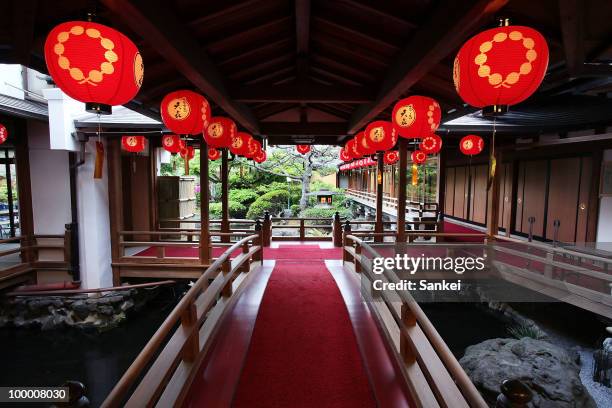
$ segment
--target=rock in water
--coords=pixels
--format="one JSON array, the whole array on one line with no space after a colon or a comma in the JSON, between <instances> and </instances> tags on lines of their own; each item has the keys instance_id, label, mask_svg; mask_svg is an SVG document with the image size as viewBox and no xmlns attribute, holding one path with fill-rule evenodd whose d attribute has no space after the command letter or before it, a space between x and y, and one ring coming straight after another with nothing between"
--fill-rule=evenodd
<instances>
[{"instance_id":1,"label":"rock in water","mask_svg":"<svg viewBox=\"0 0 612 408\"><path fill-rule=\"evenodd\" d=\"M596 404L583 385L579 376L580 368L565 350L547 342L526 337L519 340L515 339L493 339L468 347L460 363L476 386L481 392L487 401L493 406L496 398L500 391L500 384L507 379L518 379L525 383L533 392L532 406L538 408L584 408L596 408Z\"/></svg>"}]
</instances>

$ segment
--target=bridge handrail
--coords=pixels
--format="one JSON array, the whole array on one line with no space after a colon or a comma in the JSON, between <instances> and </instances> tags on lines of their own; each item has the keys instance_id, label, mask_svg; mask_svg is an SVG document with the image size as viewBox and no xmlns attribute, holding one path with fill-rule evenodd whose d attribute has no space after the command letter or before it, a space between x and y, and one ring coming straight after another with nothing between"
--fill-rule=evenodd
<instances>
[{"instance_id":1,"label":"bridge handrail","mask_svg":"<svg viewBox=\"0 0 612 408\"><path fill-rule=\"evenodd\" d=\"M221 315L226 311L233 295L232 284L239 274L252 270L251 257L255 264L262 261L261 234L254 234L245 237L231 246L213 263L206 270L170 313L106 398L101 407L132 407L151 406L165 398L175 398L182 399L186 390L192 381L200 361L210 343ZM231 261L230 254L241 248L243 252ZM144 372L142 379L130 395L130 390ZM211 311L219 306L222 310L216 315ZM220 294L225 301L216 300Z\"/></svg>"}]
</instances>

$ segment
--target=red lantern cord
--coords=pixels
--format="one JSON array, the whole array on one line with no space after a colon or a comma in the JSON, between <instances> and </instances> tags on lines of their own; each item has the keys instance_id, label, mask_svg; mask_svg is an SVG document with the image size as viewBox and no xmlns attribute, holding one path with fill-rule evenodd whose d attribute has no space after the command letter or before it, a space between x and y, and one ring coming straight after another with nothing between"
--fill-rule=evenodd
<instances>
[{"instance_id":1,"label":"red lantern cord","mask_svg":"<svg viewBox=\"0 0 612 408\"><path fill-rule=\"evenodd\" d=\"M134 153L139 153L145 150L145 140L146 140L144 136L122 136L122 146L123 150Z\"/></svg>"},{"instance_id":2,"label":"red lantern cord","mask_svg":"<svg viewBox=\"0 0 612 408\"><path fill-rule=\"evenodd\" d=\"M311 146L309 145L296 145L296 148L297 152L303 155L304 155L310 152L311 150Z\"/></svg>"},{"instance_id":3,"label":"red lantern cord","mask_svg":"<svg viewBox=\"0 0 612 408\"><path fill-rule=\"evenodd\" d=\"M4 125L0 124L0 144L1 144L5 143L8 138L8 131L6 127Z\"/></svg>"},{"instance_id":4,"label":"red lantern cord","mask_svg":"<svg viewBox=\"0 0 612 408\"><path fill-rule=\"evenodd\" d=\"M173 132L179 134L186 134L193 135L202 133L208 127L210 120L210 106L207 100L201 95L195 92L188 90L179 90L167 94L163 99L160 106L160 111L163 123Z\"/></svg>"},{"instance_id":5,"label":"red lantern cord","mask_svg":"<svg viewBox=\"0 0 612 408\"><path fill-rule=\"evenodd\" d=\"M221 156L221 152L215 148L208 148L208 157L209 159L214 161L219 159Z\"/></svg>"},{"instance_id":6,"label":"red lantern cord","mask_svg":"<svg viewBox=\"0 0 612 408\"><path fill-rule=\"evenodd\" d=\"M441 111L440 106L437 101L428 97L415 95L398 101L395 105L392 112L392 121L394 129L404 138L420 138L434 133L440 125L441 117Z\"/></svg>"},{"instance_id":7,"label":"red lantern cord","mask_svg":"<svg viewBox=\"0 0 612 408\"><path fill-rule=\"evenodd\" d=\"M422 139L419 145L419 149L423 151L428 154L434 154L438 153L441 149L443 144L442 139L437 135L433 134L427 136Z\"/></svg>"},{"instance_id":8,"label":"red lantern cord","mask_svg":"<svg viewBox=\"0 0 612 408\"><path fill-rule=\"evenodd\" d=\"M463 154L471 156L476 155L482 152L484 148L484 140L480 136L474 135L467 135L461 139L459 144L460 150Z\"/></svg>"},{"instance_id":9,"label":"red lantern cord","mask_svg":"<svg viewBox=\"0 0 612 408\"><path fill-rule=\"evenodd\" d=\"M126 104L135 97L141 87L144 75L144 66L142 58L135 44L125 35L114 29L98 23L82 21L71 21L60 24L51 30L46 39L44 50L46 63L49 73L58 87L69 96L86 104L86 111L102 114L111 114L111 106Z\"/></svg>"}]
</instances>

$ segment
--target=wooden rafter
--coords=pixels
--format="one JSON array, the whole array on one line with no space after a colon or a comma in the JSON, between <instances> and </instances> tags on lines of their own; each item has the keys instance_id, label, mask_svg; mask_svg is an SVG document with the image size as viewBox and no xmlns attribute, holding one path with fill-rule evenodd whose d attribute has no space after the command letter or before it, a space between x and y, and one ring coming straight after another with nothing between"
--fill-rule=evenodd
<instances>
[{"instance_id":1,"label":"wooden rafter","mask_svg":"<svg viewBox=\"0 0 612 408\"><path fill-rule=\"evenodd\" d=\"M584 33L583 22L584 18L583 11L583 0L559 0L560 18L563 37L563 42L566 60L566 66L571 75L575 75L582 70L582 66L585 60L584 41Z\"/></svg>"},{"instance_id":2,"label":"wooden rafter","mask_svg":"<svg viewBox=\"0 0 612 408\"><path fill-rule=\"evenodd\" d=\"M308 123L290 122L261 122L261 132L263 135L274 136L321 136L325 135L330 136L337 136L345 134L346 128L346 122L312 122Z\"/></svg>"},{"instance_id":3,"label":"wooden rafter","mask_svg":"<svg viewBox=\"0 0 612 408\"><path fill-rule=\"evenodd\" d=\"M417 82L437 64L458 48L473 30L481 25L483 20L491 16L506 4L510 0L478 0L468 9L463 2L457 2L448 0L440 4L432 14L429 20L424 22L422 27L406 45L394 63L389 69L379 90L375 102L363 105L356 109L349 124L348 133L353 134L363 127L381 111L392 103L404 92ZM445 27L441 31L438 27Z\"/></svg>"},{"instance_id":4,"label":"wooden rafter","mask_svg":"<svg viewBox=\"0 0 612 408\"><path fill-rule=\"evenodd\" d=\"M231 99L225 87L222 77L208 57L203 53L198 43L186 33L183 26L173 14L171 10L164 7L159 2L147 2L140 0L102 0L105 6L131 27L147 42L155 45L160 54L170 61L182 74L208 97L215 101L224 111L250 132L258 133L259 129L258 122L248 108Z\"/></svg>"},{"instance_id":5,"label":"wooden rafter","mask_svg":"<svg viewBox=\"0 0 612 408\"><path fill-rule=\"evenodd\" d=\"M30 61L34 30L36 13L38 6L38 0L13 0L13 27L12 31L14 36L13 45L14 61L24 65L28 65Z\"/></svg>"},{"instance_id":6,"label":"wooden rafter","mask_svg":"<svg viewBox=\"0 0 612 408\"><path fill-rule=\"evenodd\" d=\"M309 81L299 81L294 83L273 86L263 85L237 86L231 93L235 100L245 102L293 102L298 103L302 102L307 103L363 103L373 100L373 89L365 87L347 86L330 86L322 85Z\"/></svg>"}]
</instances>

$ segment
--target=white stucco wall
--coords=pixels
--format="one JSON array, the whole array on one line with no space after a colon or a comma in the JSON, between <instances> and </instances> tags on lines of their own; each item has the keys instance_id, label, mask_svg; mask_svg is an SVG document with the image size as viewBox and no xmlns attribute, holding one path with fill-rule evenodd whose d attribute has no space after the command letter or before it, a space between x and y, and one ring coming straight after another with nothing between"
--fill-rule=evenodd
<instances>
[{"instance_id":1,"label":"white stucco wall","mask_svg":"<svg viewBox=\"0 0 612 408\"><path fill-rule=\"evenodd\" d=\"M597 235L597 242L612 242L612 197L601 197L600 201L598 222ZM612 150L604 150L603 161L612 161Z\"/></svg>"}]
</instances>

